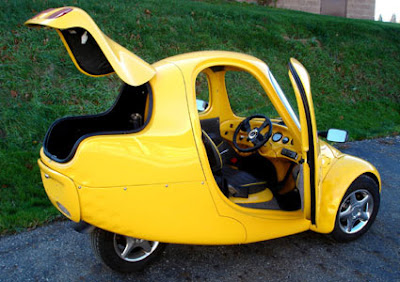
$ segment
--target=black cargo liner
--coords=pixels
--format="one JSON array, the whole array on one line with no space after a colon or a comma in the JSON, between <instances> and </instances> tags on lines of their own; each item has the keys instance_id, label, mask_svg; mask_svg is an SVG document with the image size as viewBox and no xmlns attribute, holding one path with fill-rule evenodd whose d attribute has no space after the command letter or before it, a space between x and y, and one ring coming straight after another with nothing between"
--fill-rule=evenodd
<instances>
[{"instance_id":1,"label":"black cargo liner","mask_svg":"<svg viewBox=\"0 0 400 282\"><path fill-rule=\"evenodd\" d=\"M124 84L116 101L112 107L104 113L93 115L67 117L59 119L52 124L47 133L44 140L44 154L56 162L65 163L72 159L80 142L86 138L97 135L124 134L137 132L143 129L147 124L151 117L153 101L151 86L147 83L137 87ZM136 116L140 115L143 119L139 122L132 119L132 115ZM143 120L145 115L146 107L148 107L147 119Z\"/></svg>"}]
</instances>

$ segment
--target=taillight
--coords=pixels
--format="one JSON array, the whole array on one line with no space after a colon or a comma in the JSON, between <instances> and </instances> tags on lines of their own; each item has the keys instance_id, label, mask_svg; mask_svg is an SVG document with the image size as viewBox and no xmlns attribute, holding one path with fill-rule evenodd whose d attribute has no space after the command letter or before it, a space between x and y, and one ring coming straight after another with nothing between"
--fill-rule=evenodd
<instances>
[{"instance_id":1,"label":"taillight","mask_svg":"<svg viewBox=\"0 0 400 282\"><path fill-rule=\"evenodd\" d=\"M54 8L51 8L47 9L39 13L32 18L36 18L43 14L46 14L53 10L54 10Z\"/></svg>"},{"instance_id":2,"label":"taillight","mask_svg":"<svg viewBox=\"0 0 400 282\"><path fill-rule=\"evenodd\" d=\"M74 9L71 8L64 8L54 13L47 17L47 19L53 19L58 18L68 13Z\"/></svg>"}]
</instances>

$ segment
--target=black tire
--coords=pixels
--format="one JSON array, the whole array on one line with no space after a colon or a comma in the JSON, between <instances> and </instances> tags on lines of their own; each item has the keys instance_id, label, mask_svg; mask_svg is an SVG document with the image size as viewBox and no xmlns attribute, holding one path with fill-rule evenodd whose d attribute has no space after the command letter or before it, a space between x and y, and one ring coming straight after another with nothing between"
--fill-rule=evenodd
<instances>
[{"instance_id":1,"label":"black tire","mask_svg":"<svg viewBox=\"0 0 400 282\"><path fill-rule=\"evenodd\" d=\"M368 231L368 230L374 221L378 212L380 203L380 197L378 185L372 178L366 175L361 175L350 185L339 206L336 217L334 229L331 234L334 239L341 242L346 242L354 240L358 238Z\"/></svg>"},{"instance_id":2,"label":"black tire","mask_svg":"<svg viewBox=\"0 0 400 282\"><path fill-rule=\"evenodd\" d=\"M142 270L162 253L166 245L155 241L150 241L142 240L113 233L97 228L91 233L91 242L94 253L103 264L115 271L123 273L128 273L137 272ZM128 240L133 244L133 248L125 254L125 258L122 257L123 251L128 245ZM146 248L148 252L145 251Z\"/></svg>"}]
</instances>

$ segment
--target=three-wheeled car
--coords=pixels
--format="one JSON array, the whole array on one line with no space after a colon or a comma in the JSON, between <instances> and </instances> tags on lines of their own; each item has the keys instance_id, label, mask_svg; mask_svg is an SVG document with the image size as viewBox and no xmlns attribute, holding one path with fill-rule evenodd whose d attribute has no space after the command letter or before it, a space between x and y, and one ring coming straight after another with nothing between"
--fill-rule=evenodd
<instances>
[{"instance_id":1,"label":"three-wheeled car","mask_svg":"<svg viewBox=\"0 0 400 282\"><path fill-rule=\"evenodd\" d=\"M87 13L76 7L62 7L44 11L26 22L29 27L45 26L56 30L76 67L85 74L96 77L116 73L124 83L113 106L106 112L94 115L61 118L52 124L45 137L38 162L45 190L51 202L67 218L79 223L78 227L90 232L94 251L108 267L121 272L131 272L142 268L160 253L165 243L196 244L245 244L289 235L309 230L329 234L341 241L353 240L367 231L375 219L379 207L381 183L379 173L369 162L342 153L320 138L343 143L347 138L347 132L335 129L318 134L311 94L310 79L306 69L296 59L289 59L289 74L297 103L297 110L292 107L267 65L256 57L232 52L214 51L195 52L167 58L150 65L103 34ZM239 116L232 105L236 103L231 93L237 85L252 81L248 88L259 87L258 95L268 98L268 105L261 103L259 97L245 96L249 99L258 99L259 109L275 108L276 116L271 117L258 113L245 117ZM253 79L242 82L230 79L238 73L245 73Z\"/></svg>"}]
</instances>

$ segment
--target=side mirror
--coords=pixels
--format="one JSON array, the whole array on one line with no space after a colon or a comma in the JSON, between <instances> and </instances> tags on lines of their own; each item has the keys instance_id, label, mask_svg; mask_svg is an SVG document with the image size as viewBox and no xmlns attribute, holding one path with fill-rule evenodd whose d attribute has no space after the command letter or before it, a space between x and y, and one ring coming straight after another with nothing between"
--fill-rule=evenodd
<instances>
[{"instance_id":1,"label":"side mirror","mask_svg":"<svg viewBox=\"0 0 400 282\"><path fill-rule=\"evenodd\" d=\"M208 106L208 102L204 101L205 100L196 99L197 108L198 112L202 112L206 110Z\"/></svg>"},{"instance_id":2,"label":"side mirror","mask_svg":"<svg viewBox=\"0 0 400 282\"><path fill-rule=\"evenodd\" d=\"M348 133L346 130L334 129L329 129L327 133L326 139L329 141L343 143L347 141L348 139Z\"/></svg>"}]
</instances>

